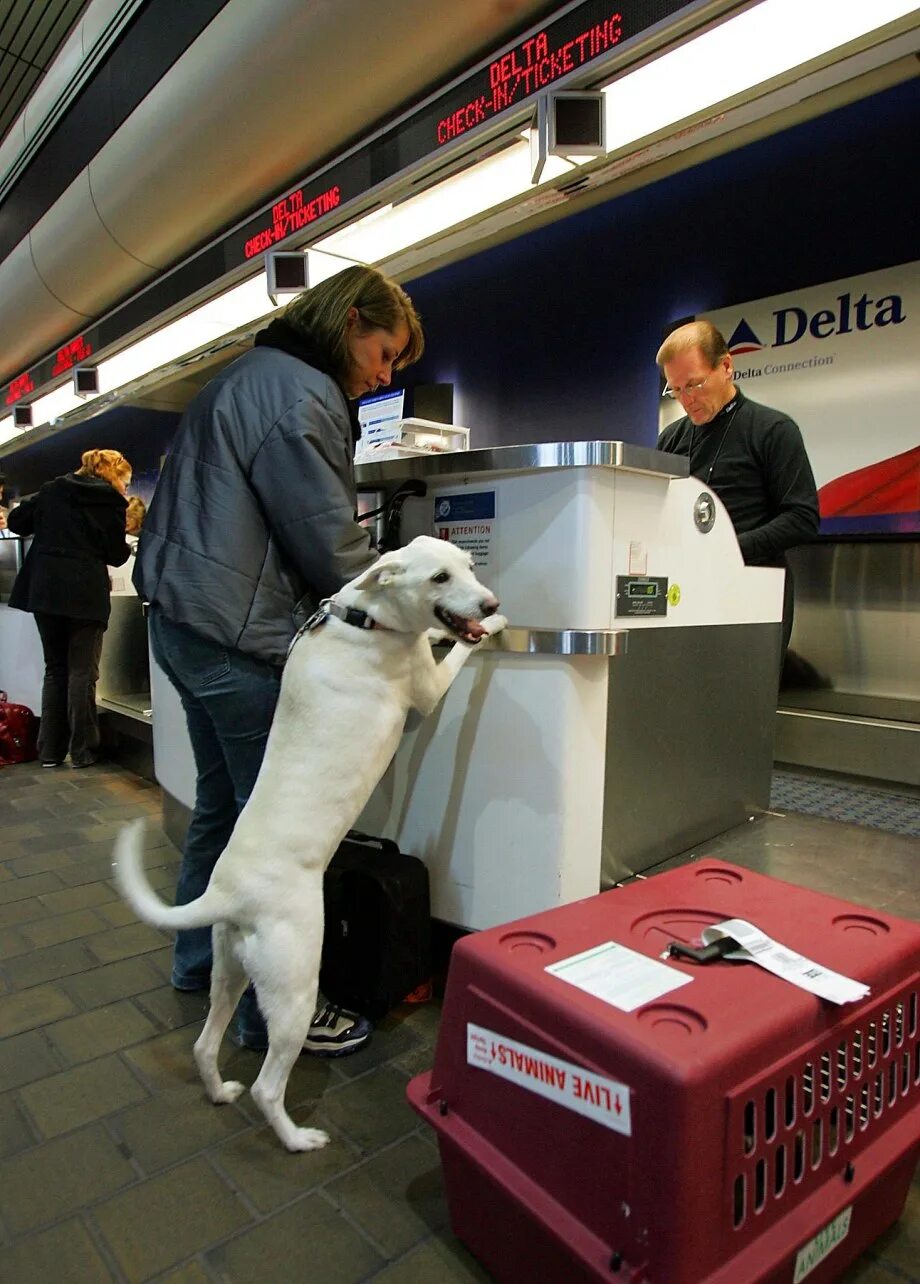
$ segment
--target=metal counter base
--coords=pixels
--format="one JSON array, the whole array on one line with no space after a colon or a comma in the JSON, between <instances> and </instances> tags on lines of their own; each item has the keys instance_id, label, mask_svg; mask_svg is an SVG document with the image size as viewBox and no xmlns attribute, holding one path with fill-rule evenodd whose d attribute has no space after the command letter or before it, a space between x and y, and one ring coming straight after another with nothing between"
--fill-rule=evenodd
<instances>
[{"instance_id":1,"label":"metal counter base","mask_svg":"<svg viewBox=\"0 0 920 1284\"><path fill-rule=\"evenodd\" d=\"M403 849L424 858L430 870L433 916L461 927L479 929L587 896L719 833L767 807L771 776L776 683L764 675L778 674L779 624L629 630L625 654L508 654L493 646L474 654L433 716L408 730L393 762L356 826L397 840Z\"/></svg>"},{"instance_id":2,"label":"metal counter base","mask_svg":"<svg viewBox=\"0 0 920 1284\"><path fill-rule=\"evenodd\" d=\"M920 787L920 724L913 721L901 721L824 712L812 709L779 707L776 719L775 758L778 762Z\"/></svg>"}]
</instances>

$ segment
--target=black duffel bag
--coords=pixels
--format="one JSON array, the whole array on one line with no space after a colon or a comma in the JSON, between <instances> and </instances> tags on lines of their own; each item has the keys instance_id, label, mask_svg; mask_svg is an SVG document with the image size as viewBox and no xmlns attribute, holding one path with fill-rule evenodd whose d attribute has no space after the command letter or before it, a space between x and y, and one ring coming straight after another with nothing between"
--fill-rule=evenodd
<instances>
[{"instance_id":1,"label":"black duffel bag","mask_svg":"<svg viewBox=\"0 0 920 1284\"><path fill-rule=\"evenodd\" d=\"M431 921L428 871L421 859L402 853L395 842L349 831L327 868L324 881L325 930L319 985L326 999L375 1020L431 979Z\"/></svg>"}]
</instances>

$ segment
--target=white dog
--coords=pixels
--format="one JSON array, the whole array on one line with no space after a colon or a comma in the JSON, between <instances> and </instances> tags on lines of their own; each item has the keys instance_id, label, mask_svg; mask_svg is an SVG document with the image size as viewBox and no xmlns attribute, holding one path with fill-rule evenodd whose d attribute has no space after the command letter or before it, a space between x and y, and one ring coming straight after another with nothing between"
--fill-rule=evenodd
<instances>
[{"instance_id":1,"label":"white dog","mask_svg":"<svg viewBox=\"0 0 920 1284\"><path fill-rule=\"evenodd\" d=\"M479 640L505 626L496 598L474 578L469 555L445 541L423 536L381 560L338 592L294 640L284 672L279 701L258 780L202 897L181 907L167 907L151 889L144 875L140 821L124 828L115 845L117 886L140 918L157 927L178 930L214 924L210 1013L194 1048L195 1059L212 1102L233 1102L244 1090L242 1083L220 1080L217 1058L220 1042L250 977L268 1026L269 1048L251 1093L284 1145L294 1152L319 1148L329 1140L322 1130L297 1127L285 1111L284 1096L289 1073L303 1045L316 1004L323 931L323 874L338 846L359 815L395 753L409 709L431 713ZM434 661L427 633L432 627L459 639L439 664Z\"/></svg>"}]
</instances>

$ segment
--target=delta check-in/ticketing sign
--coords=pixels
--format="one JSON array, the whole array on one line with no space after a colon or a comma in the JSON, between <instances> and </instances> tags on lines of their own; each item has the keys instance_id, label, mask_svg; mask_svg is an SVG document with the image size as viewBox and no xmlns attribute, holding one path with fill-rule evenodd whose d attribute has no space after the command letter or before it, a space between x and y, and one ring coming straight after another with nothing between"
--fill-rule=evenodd
<instances>
[{"instance_id":1,"label":"delta check-in/ticketing sign","mask_svg":"<svg viewBox=\"0 0 920 1284\"><path fill-rule=\"evenodd\" d=\"M323 222L336 210L480 126L491 121L697 2L685 0L585 0L481 65L384 132L292 191L281 194L247 222L171 272L65 346L0 388L0 406L12 406L62 372L61 354L77 345L82 351L97 352L246 263L309 228L320 233Z\"/></svg>"}]
</instances>

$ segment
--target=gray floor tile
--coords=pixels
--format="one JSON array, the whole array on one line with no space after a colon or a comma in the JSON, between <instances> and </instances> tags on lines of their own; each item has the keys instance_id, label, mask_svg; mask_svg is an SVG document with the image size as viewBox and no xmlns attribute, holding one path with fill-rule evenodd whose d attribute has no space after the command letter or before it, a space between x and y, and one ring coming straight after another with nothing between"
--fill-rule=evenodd
<instances>
[{"instance_id":1,"label":"gray floor tile","mask_svg":"<svg viewBox=\"0 0 920 1284\"><path fill-rule=\"evenodd\" d=\"M55 1222L93 1204L137 1180L136 1172L105 1131L98 1125L31 1149L0 1164L0 1208L5 1224L14 1235L26 1234L43 1225Z\"/></svg>"},{"instance_id":2,"label":"gray floor tile","mask_svg":"<svg viewBox=\"0 0 920 1284\"><path fill-rule=\"evenodd\" d=\"M208 1260L226 1284L250 1284L255 1280L268 1284L289 1284L296 1280L314 1280L329 1284L356 1284L369 1278L383 1263L381 1256L335 1209L318 1195L309 1195L289 1208L269 1218L254 1228L208 1254ZM293 1162L310 1163L310 1153L291 1157Z\"/></svg>"},{"instance_id":3,"label":"gray floor tile","mask_svg":"<svg viewBox=\"0 0 920 1284\"><path fill-rule=\"evenodd\" d=\"M144 923L135 923L130 925L113 929L87 939L86 946L96 960L102 964L141 954L160 948L168 938L162 933Z\"/></svg>"},{"instance_id":4,"label":"gray floor tile","mask_svg":"<svg viewBox=\"0 0 920 1284\"><path fill-rule=\"evenodd\" d=\"M487 1284L492 1278L456 1239L433 1237L417 1247L403 1257L374 1276L374 1284Z\"/></svg>"},{"instance_id":5,"label":"gray floor tile","mask_svg":"<svg viewBox=\"0 0 920 1284\"><path fill-rule=\"evenodd\" d=\"M103 1284L117 1278L109 1269L83 1225L77 1220L71 1220L3 1249L3 1276L13 1284L41 1284L52 1280L57 1284Z\"/></svg>"},{"instance_id":6,"label":"gray floor tile","mask_svg":"<svg viewBox=\"0 0 920 1284\"><path fill-rule=\"evenodd\" d=\"M35 1144L35 1139L18 1106L16 1094L11 1091L0 1096L0 1158L6 1159L26 1149Z\"/></svg>"},{"instance_id":7,"label":"gray floor tile","mask_svg":"<svg viewBox=\"0 0 920 1284\"><path fill-rule=\"evenodd\" d=\"M65 1062L74 1065L89 1061L140 1042L156 1034L158 1029L129 999L121 1001L59 1021L47 1028L47 1036Z\"/></svg>"},{"instance_id":8,"label":"gray floor tile","mask_svg":"<svg viewBox=\"0 0 920 1284\"><path fill-rule=\"evenodd\" d=\"M390 1143L414 1130L417 1119L405 1100L407 1077L388 1065L373 1070L363 1077L327 1093L323 1099L323 1111L340 1130L363 1151L370 1152Z\"/></svg>"},{"instance_id":9,"label":"gray floor tile","mask_svg":"<svg viewBox=\"0 0 920 1284\"><path fill-rule=\"evenodd\" d=\"M251 1126L249 1120L235 1105L216 1106L207 1099L202 1083L198 1081L161 1091L153 1099L119 1113L112 1126L144 1171L149 1174L192 1157L202 1151L216 1146Z\"/></svg>"},{"instance_id":10,"label":"gray floor tile","mask_svg":"<svg viewBox=\"0 0 920 1284\"><path fill-rule=\"evenodd\" d=\"M42 1135L50 1138L94 1121L146 1098L148 1093L121 1061L114 1055L42 1079L21 1089L21 1098Z\"/></svg>"},{"instance_id":11,"label":"gray floor tile","mask_svg":"<svg viewBox=\"0 0 920 1284\"><path fill-rule=\"evenodd\" d=\"M134 1186L95 1208L93 1218L129 1281L140 1281L165 1270L249 1224L252 1219L242 1204L204 1159L197 1159Z\"/></svg>"},{"instance_id":12,"label":"gray floor tile","mask_svg":"<svg viewBox=\"0 0 920 1284\"><path fill-rule=\"evenodd\" d=\"M67 977L60 982L61 987L82 1009L92 1009L125 997L129 997L157 987L162 979L150 964L149 956L141 956L97 967L84 974Z\"/></svg>"},{"instance_id":13,"label":"gray floor tile","mask_svg":"<svg viewBox=\"0 0 920 1284\"><path fill-rule=\"evenodd\" d=\"M60 1070L60 1062L53 1052L40 1031L33 1030L16 1036L0 1039L0 1093L42 1079Z\"/></svg>"},{"instance_id":14,"label":"gray floor tile","mask_svg":"<svg viewBox=\"0 0 920 1284\"><path fill-rule=\"evenodd\" d=\"M58 985L41 985L0 997L0 1037L4 1037L57 1021L74 1013L77 1009L65 992Z\"/></svg>"},{"instance_id":15,"label":"gray floor tile","mask_svg":"<svg viewBox=\"0 0 920 1284\"><path fill-rule=\"evenodd\" d=\"M170 986L160 986L146 990L137 1000L138 1006L148 1013L165 1029L177 1029L185 1025L203 1021L207 1014L209 1004L208 993L204 991L190 993L178 992Z\"/></svg>"},{"instance_id":16,"label":"gray floor tile","mask_svg":"<svg viewBox=\"0 0 920 1284\"><path fill-rule=\"evenodd\" d=\"M27 954L11 960L5 964L6 975L15 987L24 988L84 971L93 965L93 961L81 940L62 943L41 949L35 949Z\"/></svg>"},{"instance_id":17,"label":"gray floor tile","mask_svg":"<svg viewBox=\"0 0 920 1284\"><path fill-rule=\"evenodd\" d=\"M4 905L54 891L59 890L63 884L61 878L55 873L49 872L22 878L16 878L0 883L0 905Z\"/></svg>"},{"instance_id":18,"label":"gray floor tile","mask_svg":"<svg viewBox=\"0 0 920 1284\"><path fill-rule=\"evenodd\" d=\"M273 1131L264 1125L250 1130L223 1145L214 1154L214 1162L246 1196L260 1212L268 1213L325 1183L360 1160L360 1152L344 1138L333 1133L327 1147L302 1155L292 1155L281 1147ZM324 1122L309 1108L293 1108L290 1115L299 1126L321 1126Z\"/></svg>"},{"instance_id":19,"label":"gray floor tile","mask_svg":"<svg viewBox=\"0 0 920 1284\"><path fill-rule=\"evenodd\" d=\"M329 1197L381 1247L388 1258L398 1258L425 1236L448 1225L448 1216L439 1161L436 1155L415 1136L410 1136L329 1184L326 1189Z\"/></svg>"},{"instance_id":20,"label":"gray floor tile","mask_svg":"<svg viewBox=\"0 0 920 1284\"><path fill-rule=\"evenodd\" d=\"M40 948L84 937L103 930L107 924L94 909L85 908L66 914L59 914L50 919L44 919L24 925L19 929L33 947Z\"/></svg>"}]
</instances>

